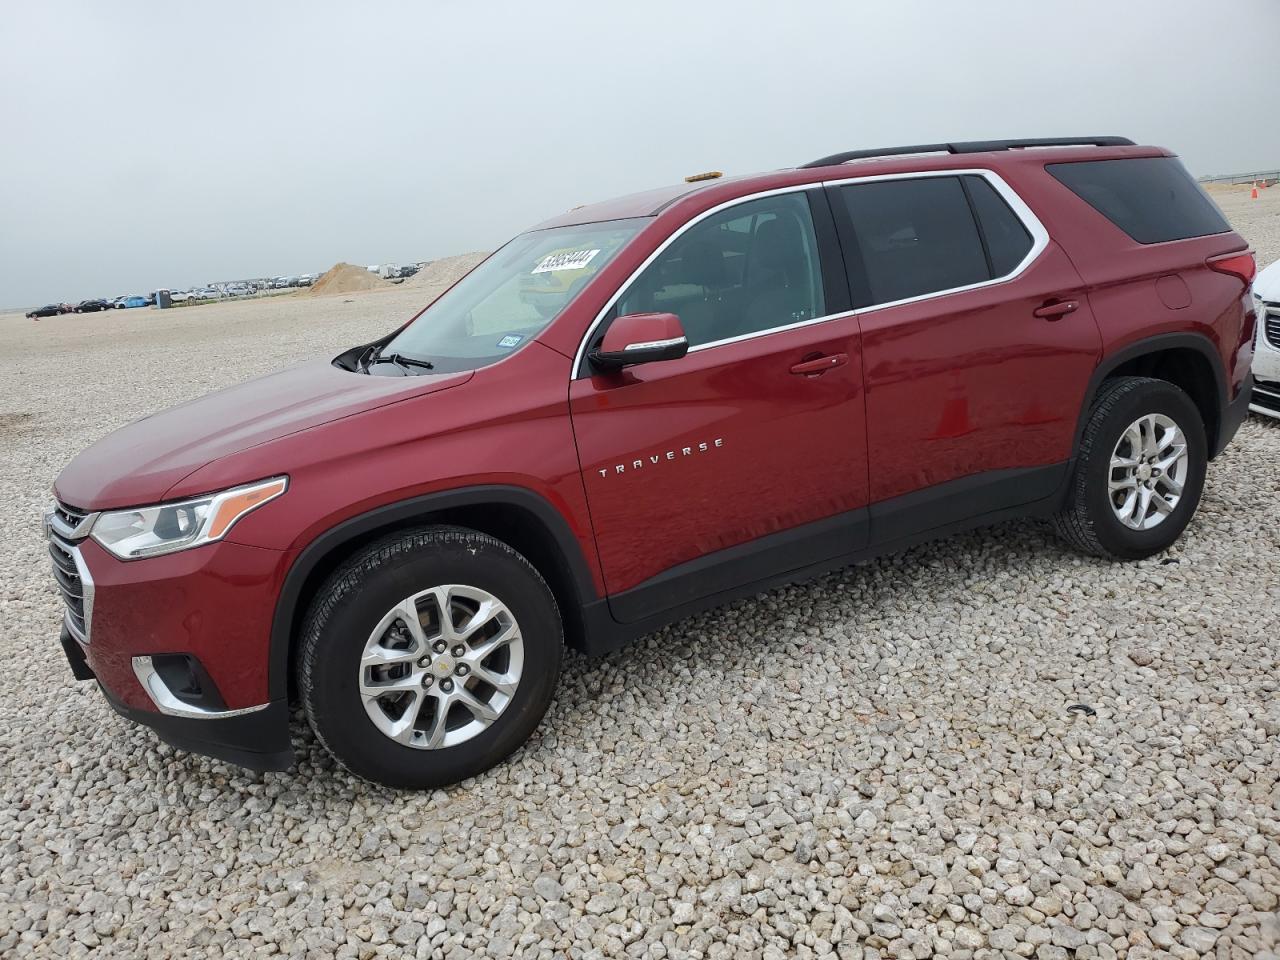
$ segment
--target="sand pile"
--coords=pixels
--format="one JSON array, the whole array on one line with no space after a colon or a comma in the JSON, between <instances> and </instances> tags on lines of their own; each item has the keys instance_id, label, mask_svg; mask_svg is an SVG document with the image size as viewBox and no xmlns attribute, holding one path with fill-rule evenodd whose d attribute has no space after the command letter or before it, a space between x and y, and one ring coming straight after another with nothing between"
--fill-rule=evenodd
<instances>
[{"instance_id":1,"label":"sand pile","mask_svg":"<svg viewBox=\"0 0 1280 960\"><path fill-rule=\"evenodd\" d=\"M488 256L488 252L472 252L432 261L403 283L403 287L414 289L423 293L425 303L435 299L450 286Z\"/></svg>"},{"instance_id":2,"label":"sand pile","mask_svg":"<svg viewBox=\"0 0 1280 960\"><path fill-rule=\"evenodd\" d=\"M363 267L343 262L339 262L319 277L307 292L313 295L344 293L387 287L387 283Z\"/></svg>"}]
</instances>

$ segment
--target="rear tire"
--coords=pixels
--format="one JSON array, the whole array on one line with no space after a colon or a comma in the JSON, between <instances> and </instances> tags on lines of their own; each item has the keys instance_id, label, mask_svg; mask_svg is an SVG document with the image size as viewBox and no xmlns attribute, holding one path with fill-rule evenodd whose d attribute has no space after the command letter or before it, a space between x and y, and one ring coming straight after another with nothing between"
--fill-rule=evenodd
<instances>
[{"instance_id":1,"label":"rear tire","mask_svg":"<svg viewBox=\"0 0 1280 960\"><path fill-rule=\"evenodd\" d=\"M1082 552L1118 560L1142 559L1165 550L1178 539L1194 514L1202 493L1207 461L1207 444L1203 422L1197 407L1181 389L1166 381L1142 377L1122 377L1105 381L1094 402L1084 430L1066 502L1054 521L1056 530L1064 540Z\"/></svg>"},{"instance_id":2,"label":"rear tire","mask_svg":"<svg viewBox=\"0 0 1280 960\"><path fill-rule=\"evenodd\" d=\"M529 738L551 704L563 656L563 629L553 594L535 568L511 547L485 534L459 527L433 526L391 536L364 548L338 569L318 591L303 624L298 673L300 696L309 721L318 738L341 764L357 776L395 788L423 789L444 786L483 772L506 758Z\"/></svg>"}]
</instances>

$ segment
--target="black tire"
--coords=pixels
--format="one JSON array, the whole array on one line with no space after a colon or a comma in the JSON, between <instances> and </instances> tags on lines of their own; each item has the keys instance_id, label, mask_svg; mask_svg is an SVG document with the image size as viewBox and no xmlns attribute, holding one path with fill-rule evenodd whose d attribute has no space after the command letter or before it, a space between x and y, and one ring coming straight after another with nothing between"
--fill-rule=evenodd
<instances>
[{"instance_id":1,"label":"black tire","mask_svg":"<svg viewBox=\"0 0 1280 960\"><path fill-rule=\"evenodd\" d=\"M462 527L432 526L395 534L360 551L333 573L315 596L303 624L298 670L299 690L308 719L319 740L341 764L357 776L395 788L424 789L448 785L480 773L504 760L530 737L552 701L563 657L563 628L554 596L539 573L523 556L493 537ZM365 645L381 618L399 602L423 590L443 584L462 584L485 590L505 604L519 625L524 657L522 673L510 701L488 727L465 742L429 749L401 744L378 728L368 714L359 691L360 661Z\"/></svg>"},{"instance_id":2,"label":"black tire","mask_svg":"<svg viewBox=\"0 0 1280 960\"><path fill-rule=\"evenodd\" d=\"M1120 377L1105 381L1092 405L1080 444L1074 472L1063 509L1055 516L1055 529L1064 540L1082 552L1117 560L1137 560L1162 552L1177 540L1195 513L1202 493L1207 462L1207 444L1203 420L1197 407L1181 389L1166 381L1143 377ZM1149 414L1161 414L1173 420L1185 436L1189 460L1182 493L1173 511L1155 526L1141 531L1125 525L1116 515L1110 499L1111 457L1124 431L1139 418Z\"/></svg>"}]
</instances>

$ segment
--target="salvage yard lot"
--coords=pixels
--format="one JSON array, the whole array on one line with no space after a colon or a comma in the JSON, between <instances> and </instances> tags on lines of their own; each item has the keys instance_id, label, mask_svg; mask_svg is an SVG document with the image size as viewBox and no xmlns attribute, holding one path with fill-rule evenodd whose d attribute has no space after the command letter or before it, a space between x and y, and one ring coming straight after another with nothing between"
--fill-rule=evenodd
<instances>
[{"instance_id":1,"label":"salvage yard lot","mask_svg":"<svg viewBox=\"0 0 1280 960\"><path fill-rule=\"evenodd\" d=\"M1252 417L1209 473L1203 505L1185 537L1169 555L1129 565L1077 557L1035 522L1015 523L939 542L683 621L602 660L569 659L556 702L535 739L507 764L458 787L426 794L393 794L346 777L299 723L295 771L261 776L175 751L115 716L92 685L74 683L56 640L60 609L36 521L57 471L83 446L123 423L229 383L370 339L411 315L424 292L400 289L29 321L0 315L5 386L0 395L0 534L0 891L0 956L548 956L862 956L866 948L897 956L1182 956L1247 957L1280 947L1280 426ZM1280 256L1280 187L1252 202L1243 190L1213 193L1265 264Z\"/></svg>"}]
</instances>

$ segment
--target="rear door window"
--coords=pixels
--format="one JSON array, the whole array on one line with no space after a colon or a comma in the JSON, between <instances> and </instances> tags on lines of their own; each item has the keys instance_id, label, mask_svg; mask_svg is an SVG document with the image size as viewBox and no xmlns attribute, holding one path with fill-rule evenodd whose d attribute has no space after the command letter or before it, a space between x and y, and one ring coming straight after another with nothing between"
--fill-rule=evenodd
<instances>
[{"instance_id":1,"label":"rear door window","mask_svg":"<svg viewBox=\"0 0 1280 960\"><path fill-rule=\"evenodd\" d=\"M1022 222L986 178L970 174L963 179L984 239L993 279L1012 273L1032 249L1033 239Z\"/></svg>"},{"instance_id":2,"label":"rear door window","mask_svg":"<svg viewBox=\"0 0 1280 960\"><path fill-rule=\"evenodd\" d=\"M1136 241L1147 244L1204 236L1229 231L1231 227L1213 202L1194 180L1178 159L1171 157L1152 157L1103 160L1050 164L1045 167L1051 175Z\"/></svg>"},{"instance_id":3,"label":"rear door window","mask_svg":"<svg viewBox=\"0 0 1280 960\"><path fill-rule=\"evenodd\" d=\"M889 303L991 280L991 272L975 218L959 178L947 176L856 183L834 188L840 215L847 216L856 249L851 271L856 306Z\"/></svg>"}]
</instances>

